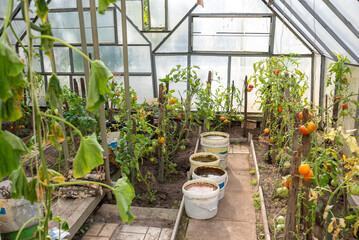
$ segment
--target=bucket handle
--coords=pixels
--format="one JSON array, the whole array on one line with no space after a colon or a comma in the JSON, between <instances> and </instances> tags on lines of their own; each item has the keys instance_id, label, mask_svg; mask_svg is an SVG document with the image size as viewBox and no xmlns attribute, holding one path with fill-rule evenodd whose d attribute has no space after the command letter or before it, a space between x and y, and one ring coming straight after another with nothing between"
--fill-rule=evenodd
<instances>
[{"instance_id":1,"label":"bucket handle","mask_svg":"<svg viewBox=\"0 0 359 240\"><path fill-rule=\"evenodd\" d=\"M200 208L211 212L216 210L218 208L216 207L215 207L211 209L206 208L198 205L197 204L193 204Z\"/></svg>"},{"instance_id":2,"label":"bucket handle","mask_svg":"<svg viewBox=\"0 0 359 240\"><path fill-rule=\"evenodd\" d=\"M225 188L228 183L228 173L225 179L225 184L223 188Z\"/></svg>"}]
</instances>

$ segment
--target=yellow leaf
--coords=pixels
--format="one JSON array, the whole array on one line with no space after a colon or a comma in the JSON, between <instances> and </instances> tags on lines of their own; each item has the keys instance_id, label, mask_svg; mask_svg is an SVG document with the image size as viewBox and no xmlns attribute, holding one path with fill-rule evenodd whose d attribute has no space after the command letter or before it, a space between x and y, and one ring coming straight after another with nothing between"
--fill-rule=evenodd
<instances>
[{"instance_id":1,"label":"yellow leaf","mask_svg":"<svg viewBox=\"0 0 359 240\"><path fill-rule=\"evenodd\" d=\"M57 177L53 177L51 180L51 181L59 183L63 183L65 181L65 177L61 176L55 176Z\"/></svg>"},{"instance_id":2,"label":"yellow leaf","mask_svg":"<svg viewBox=\"0 0 359 240\"><path fill-rule=\"evenodd\" d=\"M341 219L339 219L340 226L344 228L346 227L345 221L342 217Z\"/></svg>"},{"instance_id":3,"label":"yellow leaf","mask_svg":"<svg viewBox=\"0 0 359 240\"><path fill-rule=\"evenodd\" d=\"M318 197L318 193L312 189L310 189L309 201L312 201L317 199Z\"/></svg>"},{"instance_id":4,"label":"yellow leaf","mask_svg":"<svg viewBox=\"0 0 359 240\"><path fill-rule=\"evenodd\" d=\"M333 221L329 224L328 228L328 232L331 233L333 230L333 225L334 221Z\"/></svg>"}]
</instances>

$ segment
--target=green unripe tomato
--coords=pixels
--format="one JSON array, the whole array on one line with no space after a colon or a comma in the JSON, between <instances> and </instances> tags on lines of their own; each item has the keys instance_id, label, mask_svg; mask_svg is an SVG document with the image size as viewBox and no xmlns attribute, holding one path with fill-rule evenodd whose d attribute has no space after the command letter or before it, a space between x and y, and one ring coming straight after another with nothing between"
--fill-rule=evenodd
<instances>
[{"instance_id":1,"label":"green unripe tomato","mask_svg":"<svg viewBox=\"0 0 359 240\"><path fill-rule=\"evenodd\" d=\"M351 189L351 194L354 195L359 195L359 184L354 184L356 185L351 186L350 191Z\"/></svg>"},{"instance_id":2,"label":"green unripe tomato","mask_svg":"<svg viewBox=\"0 0 359 240\"><path fill-rule=\"evenodd\" d=\"M58 109L54 109L54 114L57 115L58 115Z\"/></svg>"},{"instance_id":3,"label":"green unripe tomato","mask_svg":"<svg viewBox=\"0 0 359 240\"><path fill-rule=\"evenodd\" d=\"M291 166L290 162L286 161L286 163L285 161L283 165L284 167L284 168L288 169L288 168L292 167Z\"/></svg>"},{"instance_id":4,"label":"green unripe tomato","mask_svg":"<svg viewBox=\"0 0 359 240\"><path fill-rule=\"evenodd\" d=\"M330 184L335 187L336 185L337 187L338 183L336 180L332 179Z\"/></svg>"},{"instance_id":5,"label":"green unripe tomato","mask_svg":"<svg viewBox=\"0 0 359 240\"><path fill-rule=\"evenodd\" d=\"M285 224L285 217L281 216L278 216L277 219L278 224Z\"/></svg>"},{"instance_id":6,"label":"green unripe tomato","mask_svg":"<svg viewBox=\"0 0 359 240\"><path fill-rule=\"evenodd\" d=\"M152 162L154 162L155 158L154 160L154 157L151 157L150 160Z\"/></svg>"},{"instance_id":7,"label":"green unripe tomato","mask_svg":"<svg viewBox=\"0 0 359 240\"><path fill-rule=\"evenodd\" d=\"M180 148L181 150L185 150L186 148L183 144Z\"/></svg>"},{"instance_id":8,"label":"green unripe tomato","mask_svg":"<svg viewBox=\"0 0 359 240\"><path fill-rule=\"evenodd\" d=\"M162 148L162 153L165 154L166 154L166 149L164 148Z\"/></svg>"}]
</instances>

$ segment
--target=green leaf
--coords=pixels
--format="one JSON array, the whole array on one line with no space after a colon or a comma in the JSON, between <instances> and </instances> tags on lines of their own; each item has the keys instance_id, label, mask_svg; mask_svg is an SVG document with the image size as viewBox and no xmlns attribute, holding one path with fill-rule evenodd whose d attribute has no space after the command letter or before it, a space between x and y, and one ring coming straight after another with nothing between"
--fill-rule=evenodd
<instances>
[{"instance_id":1,"label":"green leaf","mask_svg":"<svg viewBox=\"0 0 359 240\"><path fill-rule=\"evenodd\" d=\"M29 151L26 146L22 141L22 140L13 134L7 131L0 131L0 181L5 177L11 174L11 172L18 168L21 153L22 154L26 154L30 152Z\"/></svg>"},{"instance_id":2,"label":"green leaf","mask_svg":"<svg viewBox=\"0 0 359 240\"><path fill-rule=\"evenodd\" d=\"M100 145L97 141L96 135L94 132L93 134L85 137L81 140L80 146L73 163L73 168L74 172L73 176L76 178L79 178L91 172L92 169L102 164L103 164L103 159L100 153L104 151Z\"/></svg>"},{"instance_id":3,"label":"green leaf","mask_svg":"<svg viewBox=\"0 0 359 240\"><path fill-rule=\"evenodd\" d=\"M41 45L45 53L45 54L49 54L53 48L53 46L54 40L46 38L41 38ZM51 24L49 23L47 24L42 24L39 26L43 28L46 30L41 31L41 35L46 35L53 36L51 29Z\"/></svg>"},{"instance_id":4,"label":"green leaf","mask_svg":"<svg viewBox=\"0 0 359 240\"><path fill-rule=\"evenodd\" d=\"M24 171L21 165L19 168L12 172L9 178L11 181L12 182L11 187L11 198L20 199L23 197L27 198L29 195L29 185Z\"/></svg>"},{"instance_id":5,"label":"green leaf","mask_svg":"<svg viewBox=\"0 0 359 240\"><path fill-rule=\"evenodd\" d=\"M3 120L10 121L12 122L17 120L21 118L22 116L22 114L20 104L18 100L13 97L8 99L4 103L1 99L0 102L0 121Z\"/></svg>"},{"instance_id":6,"label":"green leaf","mask_svg":"<svg viewBox=\"0 0 359 240\"><path fill-rule=\"evenodd\" d=\"M56 109L58 109L59 102L59 98L62 94L62 91L58 77L53 73L50 78L49 84L48 87L46 94L45 101L49 101L50 105L53 110Z\"/></svg>"},{"instance_id":7,"label":"green leaf","mask_svg":"<svg viewBox=\"0 0 359 240\"><path fill-rule=\"evenodd\" d=\"M0 42L0 87L1 85L0 92L0 100L5 101L13 96L11 89L18 86L25 86L26 83L22 71L24 67L24 64L19 58L14 50L8 46Z\"/></svg>"},{"instance_id":8,"label":"green leaf","mask_svg":"<svg viewBox=\"0 0 359 240\"><path fill-rule=\"evenodd\" d=\"M116 0L99 0L99 2L98 13L104 15L105 13L106 8L112 3L116 3L118 1Z\"/></svg>"},{"instance_id":9,"label":"green leaf","mask_svg":"<svg viewBox=\"0 0 359 240\"><path fill-rule=\"evenodd\" d=\"M128 177L123 177L119 179L118 179L115 186L113 190L114 196L115 194L116 201L121 218L123 223L127 222L131 222L135 218L131 213L129 210L133 199L135 196L135 192L133 187L127 178Z\"/></svg>"},{"instance_id":10,"label":"green leaf","mask_svg":"<svg viewBox=\"0 0 359 240\"><path fill-rule=\"evenodd\" d=\"M41 20L41 21L45 23L47 18L47 15L49 11L49 9L47 5L46 0L35 0L35 6L37 7L36 11L35 11L37 15Z\"/></svg>"},{"instance_id":11,"label":"green leaf","mask_svg":"<svg viewBox=\"0 0 359 240\"><path fill-rule=\"evenodd\" d=\"M109 69L105 66L103 62L99 60L95 60L95 61L91 63L91 67L89 84L89 88L88 92L86 109L90 111L94 111L94 110L98 109L100 104L105 102L106 101L105 94L110 94L111 90L108 85L108 80L112 79L114 77L113 76Z\"/></svg>"}]
</instances>

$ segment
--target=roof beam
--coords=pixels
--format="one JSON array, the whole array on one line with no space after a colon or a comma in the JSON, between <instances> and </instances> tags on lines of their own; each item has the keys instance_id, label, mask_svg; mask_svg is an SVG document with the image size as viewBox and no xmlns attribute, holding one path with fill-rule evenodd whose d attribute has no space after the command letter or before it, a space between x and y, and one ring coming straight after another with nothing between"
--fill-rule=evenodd
<instances>
[{"instance_id":1,"label":"roof beam","mask_svg":"<svg viewBox=\"0 0 359 240\"><path fill-rule=\"evenodd\" d=\"M316 34L306 23L292 8L285 0L280 0L291 13L303 26L318 42L328 53L331 57L337 61L337 57L329 47L324 43L320 37L316 35ZM288 21L290 21L290 17L284 13L284 11L275 3L272 4L280 11L286 15L284 15ZM313 46L315 46L314 42L313 41Z\"/></svg>"},{"instance_id":2,"label":"roof beam","mask_svg":"<svg viewBox=\"0 0 359 240\"><path fill-rule=\"evenodd\" d=\"M348 27L357 38L359 38L359 31L354 27L350 21L348 21L342 13L328 0L323 0L323 1L340 20Z\"/></svg>"},{"instance_id":3,"label":"roof beam","mask_svg":"<svg viewBox=\"0 0 359 240\"><path fill-rule=\"evenodd\" d=\"M349 55L353 57L356 62L359 63L359 58L341 38L331 29L319 15L315 13L313 9L303 0L298 0L303 6L326 30L344 49ZM282 2L285 0L281 0Z\"/></svg>"}]
</instances>

